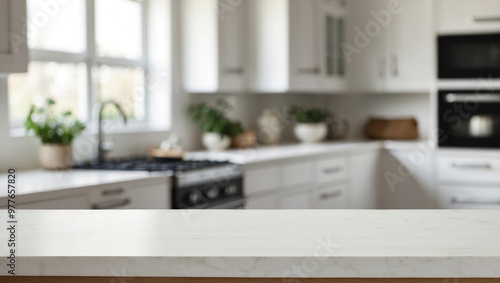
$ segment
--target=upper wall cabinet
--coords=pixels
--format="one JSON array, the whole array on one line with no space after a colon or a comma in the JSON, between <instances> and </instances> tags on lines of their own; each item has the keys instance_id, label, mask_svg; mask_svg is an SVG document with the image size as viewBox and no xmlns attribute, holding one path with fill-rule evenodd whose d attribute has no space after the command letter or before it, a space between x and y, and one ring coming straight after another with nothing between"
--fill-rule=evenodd
<instances>
[{"instance_id":1,"label":"upper wall cabinet","mask_svg":"<svg viewBox=\"0 0 500 283\"><path fill-rule=\"evenodd\" d=\"M500 0L483 0L479 1L471 0L438 0L436 4L439 17L438 24L438 31L443 34L452 33L475 32L498 32L500 29Z\"/></svg>"},{"instance_id":2,"label":"upper wall cabinet","mask_svg":"<svg viewBox=\"0 0 500 283\"><path fill-rule=\"evenodd\" d=\"M247 41L246 35L248 7L249 0L234 1L230 0L182 0L182 7L183 12L182 21L184 88L189 92L201 93L222 92L240 92L246 90L246 76L248 72L246 51Z\"/></svg>"},{"instance_id":3,"label":"upper wall cabinet","mask_svg":"<svg viewBox=\"0 0 500 283\"><path fill-rule=\"evenodd\" d=\"M413 1L409 0L396 1L386 0L351 0L352 5L348 20L348 31L346 43L343 47L347 58L349 68L350 90L357 92L428 92L435 72L433 67L434 57L432 1L428 0Z\"/></svg>"},{"instance_id":4,"label":"upper wall cabinet","mask_svg":"<svg viewBox=\"0 0 500 283\"><path fill-rule=\"evenodd\" d=\"M26 0L0 0L0 73L9 73L26 72L28 63L27 33L26 26Z\"/></svg>"},{"instance_id":5,"label":"upper wall cabinet","mask_svg":"<svg viewBox=\"0 0 500 283\"><path fill-rule=\"evenodd\" d=\"M259 92L337 92L345 89L345 65L340 47L345 31L344 19L347 7L346 1L336 0L252 0L250 6L250 30L249 37L251 70L249 80L251 90Z\"/></svg>"}]
</instances>

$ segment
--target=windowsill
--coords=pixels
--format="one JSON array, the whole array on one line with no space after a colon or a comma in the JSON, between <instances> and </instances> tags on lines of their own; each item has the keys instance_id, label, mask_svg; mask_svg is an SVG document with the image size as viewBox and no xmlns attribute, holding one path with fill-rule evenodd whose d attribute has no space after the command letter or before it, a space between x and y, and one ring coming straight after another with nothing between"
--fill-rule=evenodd
<instances>
[{"instance_id":1,"label":"windowsill","mask_svg":"<svg viewBox=\"0 0 500 283\"><path fill-rule=\"evenodd\" d=\"M156 127L151 125L147 125L138 123L130 125L127 126L123 126L116 129L103 131L105 134L110 135L133 134L156 133L164 133L170 131L170 129L166 127ZM17 128L10 128L10 138L18 138L27 137L26 130L21 127ZM81 135L93 135L98 133L92 129L86 129Z\"/></svg>"}]
</instances>

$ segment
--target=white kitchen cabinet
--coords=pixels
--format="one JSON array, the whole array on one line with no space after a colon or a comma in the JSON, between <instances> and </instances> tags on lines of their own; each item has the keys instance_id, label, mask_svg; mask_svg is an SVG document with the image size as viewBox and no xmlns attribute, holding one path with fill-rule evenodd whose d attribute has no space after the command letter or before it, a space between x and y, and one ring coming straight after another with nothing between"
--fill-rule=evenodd
<instances>
[{"instance_id":1,"label":"white kitchen cabinet","mask_svg":"<svg viewBox=\"0 0 500 283\"><path fill-rule=\"evenodd\" d=\"M474 186L440 186L439 189L439 198L438 196L439 203L438 207L442 209L500 209L500 187Z\"/></svg>"},{"instance_id":2,"label":"white kitchen cabinet","mask_svg":"<svg viewBox=\"0 0 500 283\"><path fill-rule=\"evenodd\" d=\"M431 0L412 1L408 0L397 1L377 0L358 0L352 1L352 6L348 15L348 34L344 51L348 54L349 70L349 89L353 92L362 93L366 92L373 93L384 92L429 92L434 74L434 57L433 6Z\"/></svg>"},{"instance_id":3,"label":"white kitchen cabinet","mask_svg":"<svg viewBox=\"0 0 500 283\"><path fill-rule=\"evenodd\" d=\"M432 12L433 5L432 0L421 0L417 1L407 0L401 0L401 12L392 16L393 20L389 23L386 33L386 50L385 55L387 59L388 75L387 86L384 88L392 92L409 91L422 91L426 92L430 91L432 79L435 77L434 73L434 55L435 51L434 42L433 16Z\"/></svg>"},{"instance_id":4,"label":"white kitchen cabinet","mask_svg":"<svg viewBox=\"0 0 500 283\"><path fill-rule=\"evenodd\" d=\"M494 157L474 156L468 156L458 155L451 156L438 156L437 161L437 179L440 184L483 185L500 185L500 160Z\"/></svg>"},{"instance_id":5,"label":"white kitchen cabinet","mask_svg":"<svg viewBox=\"0 0 500 283\"><path fill-rule=\"evenodd\" d=\"M268 195L254 197L250 197L246 199L245 204L245 209L276 209L276 196L275 194L272 194Z\"/></svg>"},{"instance_id":6,"label":"white kitchen cabinet","mask_svg":"<svg viewBox=\"0 0 500 283\"><path fill-rule=\"evenodd\" d=\"M354 169L350 171L348 197L349 208L354 209L376 209L378 206L378 198L377 191L381 171L379 166L380 162L380 153L377 151L366 153L353 155L351 158L351 167Z\"/></svg>"},{"instance_id":7,"label":"white kitchen cabinet","mask_svg":"<svg viewBox=\"0 0 500 283\"><path fill-rule=\"evenodd\" d=\"M311 209L311 189L307 188L306 189L296 192L277 196L276 204L276 208L281 209Z\"/></svg>"},{"instance_id":8,"label":"white kitchen cabinet","mask_svg":"<svg viewBox=\"0 0 500 283\"><path fill-rule=\"evenodd\" d=\"M347 209L347 198L346 196L348 189L347 185L344 184L340 185L335 183L331 184L322 185L315 190L314 194L313 207L316 209Z\"/></svg>"},{"instance_id":9,"label":"white kitchen cabinet","mask_svg":"<svg viewBox=\"0 0 500 283\"><path fill-rule=\"evenodd\" d=\"M131 184L126 183L100 186L91 190L90 193L90 201L92 209L167 209L171 207L171 203L168 184L165 182L157 183L159 182L153 183L145 181Z\"/></svg>"},{"instance_id":10,"label":"white kitchen cabinet","mask_svg":"<svg viewBox=\"0 0 500 283\"><path fill-rule=\"evenodd\" d=\"M240 92L246 90L246 76L248 72L246 46L247 48L247 28L248 0L231 1L227 0L183 0L182 4L183 14L182 20L183 32L182 36L183 41L184 86L187 92L202 93L225 92Z\"/></svg>"},{"instance_id":11,"label":"white kitchen cabinet","mask_svg":"<svg viewBox=\"0 0 500 283\"><path fill-rule=\"evenodd\" d=\"M36 201L32 202L22 203L22 202L15 207L18 209L88 209L89 207L87 197L84 193L83 195L78 195L62 198L53 199Z\"/></svg>"},{"instance_id":12,"label":"white kitchen cabinet","mask_svg":"<svg viewBox=\"0 0 500 283\"><path fill-rule=\"evenodd\" d=\"M500 29L500 0L483 0L479 1L469 0L437 0L435 4L438 12L438 32L441 34L467 33L482 32L498 32Z\"/></svg>"},{"instance_id":13,"label":"white kitchen cabinet","mask_svg":"<svg viewBox=\"0 0 500 283\"><path fill-rule=\"evenodd\" d=\"M28 64L27 29L26 28L26 0L0 0L0 73L9 73L26 72Z\"/></svg>"},{"instance_id":14,"label":"white kitchen cabinet","mask_svg":"<svg viewBox=\"0 0 500 283\"><path fill-rule=\"evenodd\" d=\"M381 161L380 183L378 194L380 202L379 207L385 209L431 209L435 207L435 201L436 195L434 179L434 152L416 148L412 149L389 150L382 152Z\"/></svg>"},{"instance_id":15,"label":"white kitchen cabinet","mask_svg":"<svg viewBox=\"0 0 500 283\"><path fill-rule=\"evenodd\" d=\"M324 0L251 0L251 7L250 56L251 60L250 88L257 92L280 92L297 91L320 92L334 92L345 89L345 65L342 58L339 54L338 44L343 36L345 28L343 21L345 7L338 7Z\"/></svg>"}]
</instances>

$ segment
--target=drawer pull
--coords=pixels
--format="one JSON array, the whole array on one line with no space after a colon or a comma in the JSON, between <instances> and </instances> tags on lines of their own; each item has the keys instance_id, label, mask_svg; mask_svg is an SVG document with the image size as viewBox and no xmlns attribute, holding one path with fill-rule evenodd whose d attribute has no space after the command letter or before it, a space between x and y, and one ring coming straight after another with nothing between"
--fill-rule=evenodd
<instances>
[{"instance_id":1,"label":"drawer pull","mask_svg":"<svg viewBox=\"0 0 500 283\"><path fill-rule=\"evenodd\" d=\"M473 20L476 22L499 22L500 20L500 16L474 16Z\"/></svg>"},{"instance_id":2,"label":"drawer pull","mask_svg":"<svg viewBox=\"0 0 500 283\"><path fill-rule=\"evenodd\" d=\"M337 173L341 171L342 171L343 167L339 167L341 166L337 167L325 168L323 171L323 173L328 174L332 174Z\"/></svg>"},{"instance_id":3,"label":"drawer pull","mask_svg":"<svg viewBox=\"0 0 500 283\"><path fill-rule=\"evenodd\" d=\"M324 193L320 194L320 198L321 200L325 200L329 199L336 198L342 195L342 190L336 190L338 191L328 193Z\"/></svg>"},{"instance_id":4,"label":"drawer pull","mask_svg":"<svg viewBox=\"0 0 500 283\"><path fill-rule=\"evenodd\" d=\"M124 190L123 188L116 188L118 189L107 190L103 191L102 194L104 196L112 196L121 194L125 191Z\"/></svg>"},{"instance_id":5,"label":"drawer pull","mask_svg":"<svg viewBox=\"0 0 500 283\"><path fill-rule=\"evenodd\" d=\"M494 205L500 205L500 199L489 199L485 198L470 196L461 195L457 196L452 197L452 203L459 204L475 204Z\"/></svg>"},{"instance_id":6,"label":"drawer pull","mask_svg":"<svg viewBox=\"0 0 500 283\"><path fill-rule=\"evenodd\" d=\"M97 204L92 205L92 209L112 209L122 207L127 205L130 204L131 200L129 199L124 199L120 200L113 201Z\"/></svg>"},{"instance_id":7,"label":"drawer pull","mask_svg":"<svg viewBox=\"0 0 500 283\"><path fill-rule=\"evenodd\" d=\"M456 168L467 169L492 169L492 168L491 164L487 163L462 163L454 162L453 164L452 162L452 167Z\"/></svg>"}]
</instances>

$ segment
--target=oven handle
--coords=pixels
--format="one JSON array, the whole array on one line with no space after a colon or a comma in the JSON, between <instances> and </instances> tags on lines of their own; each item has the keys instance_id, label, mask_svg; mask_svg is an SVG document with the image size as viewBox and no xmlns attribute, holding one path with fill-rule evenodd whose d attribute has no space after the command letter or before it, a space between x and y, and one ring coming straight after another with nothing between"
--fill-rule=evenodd
<instances>
[{"instance_id":1,"label":"oven handle","mask_svg":"<svg viewBox=\"0 0 500 283\"><path fill-rule=\"evenodd\" d=\"M485 198L477 197L462 195L457 195L459 196L454 196L452 199L452 203L459 204L474 204L493 205L500 205L500 199L494 200L489 199Z\"/></svg>"},{"instance_id":2,"label":"oven handle","mask_svg":"<svg viewBox=\"0 0 500 283\"><path fill-rule=\"evenodd\" d=\"M494 103L500 103L500 93L476 94L478 93L462 93L458 94L454 93L450 93L446 95L445 99L447 103L468 102Z\"/></svg>"},{"instance_id":3,"label":"oven handle","mask_svg":"<svg viewBox=\"0 0 500 283\"><path fill-rule=\"evenodd\" d=\"M243 198L241 199L239 199L225 203L209 207L206 208L208 209L234 209L243 208L245 204L245 199Z\"/></svg>"}]
</instances>

